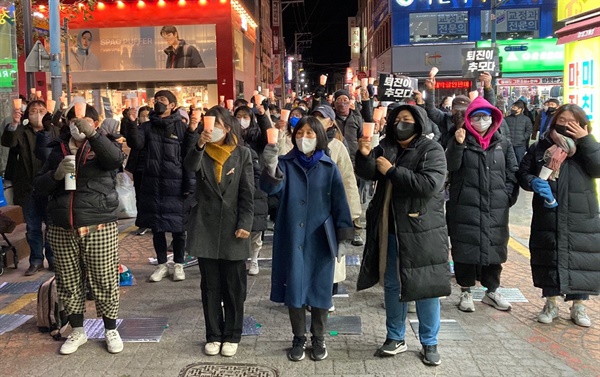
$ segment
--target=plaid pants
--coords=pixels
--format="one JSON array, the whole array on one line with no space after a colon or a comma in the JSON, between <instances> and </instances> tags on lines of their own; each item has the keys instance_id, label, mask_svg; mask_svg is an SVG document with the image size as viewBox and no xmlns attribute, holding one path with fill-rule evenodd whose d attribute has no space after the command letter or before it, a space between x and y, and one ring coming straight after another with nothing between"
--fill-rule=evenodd
<instances>
[{"instance_id":1,"label":"plaid pants","mask_svg":"<svg viewBox=\"0 0 600 377\"><path fill-rule=\"evenodd\" d=\"M85 276L89 279L96 306L97 315L113 319L118 318L119 300L119 282L118 229L117 222L106 223L102 229L93 231L82 236L72 230L54 226L49 227L48 238L54 252L57 288L59 297L65 308L67 314L82 314L85 310Z\"/></svg>"}]
</instances>

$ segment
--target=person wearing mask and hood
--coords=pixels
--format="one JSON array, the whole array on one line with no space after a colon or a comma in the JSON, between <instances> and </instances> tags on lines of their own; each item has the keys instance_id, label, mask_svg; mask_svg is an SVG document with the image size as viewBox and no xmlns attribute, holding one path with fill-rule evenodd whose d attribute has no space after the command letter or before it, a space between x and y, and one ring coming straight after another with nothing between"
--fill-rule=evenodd
<instances>
[{"instance_id":1,"label":"person wearing mask and hood","mask_svg":"<svg viewBox=\"0 0 600 377\"><path fill-rule=\"evenodd\" d=\"M100 63L98 57L90 51L91 44L93 39L91 31L87 30L81 30L77 37L77 45L71 49L71 71L79 71L100 70Z\"/></svg>"},{"instance_id":2,"label":"person wearing mask and hood","mask_svg":"<svg viewBox=\"0 0 600 377\"><path fill-rule=\"evenodd\" d=\"M515 174L519 168L510 142L498 132L503 118L501 111L482 98L478 96L469 106L466 112L464 127L456 130L454 138L449 141L446 154L449 174L449 198L446 209L447 221L452 247L451 249L456 281L462 287L458 309L464 312L475 312L471 288L479 280L487 289L482 302L502 311L508 311L513 307L497 290L500 285L500 277L503 263L507 261L509 233L508 225L509 217L509 208L517 201L518 187Z\"/></svg>"},{"instance_id":3,"label":"person wearing mask and hood","mask_svg":"<svg viewBox=\"0 0 600 377\"><path fill-rule=\"evenodd\" d=\"M19 122L21 109L15 109L12 123L7 126L1 138L2 145L10 148L16 153L15 168L17 173L12 180L13 186L14 204L22 207L24 219L27 227L26 239L30 249L29 267L25 273L26 277L33 275L44 269L44 254L47 261L49 270L54 271L54 261L52 248L46 237L46 233L42 229L42 223L47 223L47 213L46 209L48 201L47 197L37 195L34 191L33 182L35 178L45 162L36 157L36 139L39 133L43 133L47 141L58 137L60 129L52 124L52 115L46 110L46 104L42 101L32 101L27 106L21 120Z\"/></svg>"},{"instance_id":4,"label":"person wearing mask and hood","mask_svg":"<svg viewBox=\"0 0 600 377\"><path fill-rule=\"evenodd\" d=\"M340 132L335 123L335 114L333 109L327 105L321 105L314 109L311 115L316 117L325 128L328 141L329 155L340 171L353 222L357 222L362 214L362 210L356 177L354 171L347 149L343 142L343 137ZM334 285L333 295L337 294L337 283L346 279L346 270L345 257L342 257L340 263L335 264ZM359 232L355 229L354 239L359 237L362 244ZM334 306L331 306L330 312L334 310Z\"/></svg>"},{"instance_id":5,"label":"person wearing mask and hood","mask_svg":"<svg viewBox=\"0 0 600 377\"><path fill-rule=\"evenodd\" d=\"M547 130L549 125L552 120L554 113L560 105L560 103L557 99L551 98L544 103L543 109L536 117L535 121L533 125L533 132L530 139L535 140L538 136L538 132L540 139L544 138L544 134Z\"/></svg>"},{"instance_id":6,"label":"person wearing mask and hood","mask_svg":"<svg viewBox=\"0 0 600 377\"><path fill-rule=\"evenodd\" d=\"M443 207L444 199L443 188L447 169L444 151L441 146L423 135L423 129L427 121L427 114L421 107L410 105L400 105L388 115L385 138L373 149L369 138L361 138L356 158L356 172L359 177L377 182L375 193L366 212L367 236L357 286L358 291L372 287L378 283L384 286L387 336L385 341L376 354L380 356L392 356L408 350L405 340L408 302L415 301L419 325L422 361L427 365L440 365L441 359L437 348L440 323L440 297L449 295L451 291L448 261L448 239Z\"/></svg>"},{"instance_id":7,"label":"person wearing mask and hood","mask_svg":"<svg viewBox=\"0 0 600 377\"><path fill-rule=\"evenodd\" d=\"M311 306L312 358L317 361L324 359L329 355L324 340L328 310L332 305L332 294L335 260L343 257L353 234L353 225L341 175L333 160L327 155L328 141L324 127L317 118L310 116L302 119L294 129L292 137L294 149L284 156L280 156L276 144L268 144L263 153L265 168L260 179L261 188L269 195L276 195L281 199L275 224L270 300L284 304L288 307L293 336L292 347L288 354L289 360L298 361L305 359L306 337L306 306Z\"/></svg>"},{"instance_id":8,"label":"person wearing mask and hood","mask_svg":"<svg viewBox=\"0 0 600 377\"><path fill-rule=\"evenodd\" d=\"M72 331L62 345L59 352L64 355L72 354L88 341L84 328L85 294L85 283L88 278L93 295L97 314L102 317L105 330L105 340L109 354L123 351L123 343L116 328L119 308L119 256L118 252L119 234L117 212L119 202L115 184L115 177L125 158L120 145L114 138L99 127L98 111L86 104L84 118L75 118L75 109L71 107L66 116L71 132L53 140L49 145L52 151L33 183L35 194L49 199L47 210L50 224L48 232L48 239L53 249L56 272L56 287L59 299L65 310ZM67 190L65 183L66 179L75 179L75 190Z\"/></svg>"},{"instance_id":9,"label":"person wearing mask and hood","mask_svg":"<svg viewBox=\"0 0 600 377\"><path fill-rule=\"evenodd\" d=\"M254 203L254 180L253 165L250 148L244 147L239 134L239 125L235 117L231 116L228 110L215 106L208 111L205 116L215 116L214 130L206 130L203 124L198 124L199 118L193 117L190 130L193 136L193 144L184 160L185 168L196 175L197 186L195 197L197 203L193 208L190 216L188 248L190 254L198 257L201 280L200 287L206 330L206 343L203 351L209 356L220 354L229 358L236 354L242 335L247 283L246 266L245 262L250 252L250 236L252 228Z\"/></svg>"},{"instance_id":10,"label":"person wearing mask and hood","mask_svg":"<svg viewBox=\"0 0 600 377\"><path fill-rule=\"evenodd\" d=\"M541 289L546 302L537 319L540 323L548 324L558 317L560 299L571 301L570 318L576 324L583 327L592 326L584 304L589 299L589 295L600 295L600 219L596 179L600 178L600 145L591 133L588 117L584 110L576 104L566 104L557 109L544 138L531 146L520 164L518 175L520 185L525 190L534 192L532 203L533 210L529 248L531 255L531 269L534 286Z\"/></svg>"},{"instance_id":11,"label":"person wearing mask and hood","mask_svg":"<svg viewBox=\"0 0 600 377\"><path fill-rule=\"evenodd\" d=\"M523 113L526 105L520 99L512 105L510 115L504 119L508 125L510 133L510 138L518 163L520 163L528 148L533 129L533 126L530 118Z\"/></svg>"},{"instance_id":12,"label":"person wearing mask and hood","mask_svg":"<svg viewBox=\"0 0 600 377\"><path fill-rule=\"evenodd\" d=\"M195 131L183 122L181 115L177 110L177 100L174 94L167 90L156 91L154 108L150 115L150 120L138 126L133 120L128 124L127 141L132 148L145 151L140 189L138 215L136 221L137 226L151 229L153 234L153 243L159 264L149 278L150 282L158 282L168 275L166 232L171 232L173 241L173 256L174 266L172 274L173 281L181 281L185 279L183 267L185 252L185 238L186 222L190 204L195 190L195 174L184 168L183 161L186 152L193 147L193 136Z\"/></svg>"}]
</instances>

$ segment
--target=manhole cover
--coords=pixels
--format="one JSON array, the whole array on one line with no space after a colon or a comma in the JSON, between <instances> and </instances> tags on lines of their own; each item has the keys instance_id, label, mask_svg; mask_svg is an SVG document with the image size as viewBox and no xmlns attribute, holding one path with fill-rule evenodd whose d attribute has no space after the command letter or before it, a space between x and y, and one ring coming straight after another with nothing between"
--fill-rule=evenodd
<instances>
[{"instance_id":1,"label":"manhole cover","mask_svg":"<svg viewBox=\"0 0 600 377\"><path fill-rule=\"evenodd\" d=\"M187 366L181 370L179 377L228 377L275 377L279 376L277 370L269 367L249 364L223 364L201 363L195 363Z\"/></svg>"}]
</instances>

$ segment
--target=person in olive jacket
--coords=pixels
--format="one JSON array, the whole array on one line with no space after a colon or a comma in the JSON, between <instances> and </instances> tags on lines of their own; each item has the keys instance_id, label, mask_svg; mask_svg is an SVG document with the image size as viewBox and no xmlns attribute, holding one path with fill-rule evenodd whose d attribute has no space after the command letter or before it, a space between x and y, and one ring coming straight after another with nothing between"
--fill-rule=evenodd
<instances>
[{"instance_id":1,"label":"person in olive jacket","mask_svg":"<svg viewBox=\"0 0 600 377\"><path fill-rule=\"evenodd\" d=\"M437 348L440 323L440 306L439 297L449 295L451 290L448 262L448 245L446 224L443 211L444 194L443 189L446 172L446 161L442 147L423 135L423 129L427 121L426 110L414 105L401 105L390 113L386 127L386 136L375 149L371 150L371 141L367 138L361 138L356 158L356 174L363 179L377 181L376 193L367 210L367 238L357 285L358 290L366 289L380 282L384 287L387 332L386 341L377 352L380 356L397 354L406 351L405 334L408 302L415 301L419 323L419 335L422 346L423 362L428 365L439 365L441 361Z\"/></svg>"},{"instance_id":2,"label":"person in olive jacket","mask_svg":"<svg viewBox=\"0 0 600 377\"><path fill-rule=\"evenodd\" d=\"M449 140L446 154L449 174L449 200L447 204L447 222L452 245L452 257L454 264L456 281L461 287L459 310L466 312L475 311L471 289L478 279L488 289L481 302L505 311L512 309L512 305L496 290L500 285L500 277L503 263L507 261L509 233L509 208L517 201L518 187L515 174L518 168L514 151L509 140L498 132L503 118L501 111L479 96L467 107L464 127L456 130L453 138Z\"/></svg>"},{"instance_id":3,"label":"person in olive jacket","mask_svg":"<svg viewBox=\"0 0 600 377\"><path fill-rule=\"evenodd\" d=\"M542 296L546 298L546 304L536 320L542 323L551 323L558 315L558 298L565 296L565 301L573 301L569 315L575 324L585 327L591 326L591 322L586 313L584 302L592 295L600 295L600 221L597 186L595 180L600 178L600 145L590 133L590 124L586 113L574 103L561 106L556 112L544 138L530 147L520 165L518 179L522 188L535 193L532 200L533 212L529 245L531 256L531 268L534 286L542 289Z\"/></svg>"},{"instance_id":4,"label":"person in olive jacket","mask_svg":"<svg viewBox=\"0 0 600 377\"><path fill-rule=\"evenodd\" d=\"M75 119L74 107L67 114L70 132L51 142L48 146L52 150L33 184L36 195L48 197L49 203L47 209L50 222L48 237L54 253L57 291L61 303L64 307L73 330L59 350L61 354L72 354L88 340L83 327L85 305L85 279L89 280L96 306L97 314L103 318L107 348L110 353L120 353L123 349L123 343L116 328L119 306L119 269L117 211L119 200L115 185L115 177L125 158L119 143L99 127L97 110L86 104L85 118ZM76 182L76 190L65 190L65 180L74 174ZM66 158L74 155L74 159Z\"/></svg>"},{"instance_id":5,"label":"person in olive jacket","mask_svg":"<svg viewBox=\"0 0 600 377\"><path fill-rule=\"evenodd\" d=\"M216 355L220 352L222 356L230 357L235 355L242 335L244 306L246 295L247 278L245 262L250 253L250 234L253 222L254 194L254 175L252 158L250 149L242 146L243 142L239 134L238 123L234 117L213 107L204 116L215 116L214 130L206 130L203 125L199 127L200 134L194 133L194 144L184 160L185 167L196 174L197 187L195 197L197 204L192 208L188 230L188 250L191 255L197 256L201 275L201 292L205 321L207 342L204 349L207 355ZM191 121L192 127L195 127L195 121Z\"/></svg>"}]
</instances>

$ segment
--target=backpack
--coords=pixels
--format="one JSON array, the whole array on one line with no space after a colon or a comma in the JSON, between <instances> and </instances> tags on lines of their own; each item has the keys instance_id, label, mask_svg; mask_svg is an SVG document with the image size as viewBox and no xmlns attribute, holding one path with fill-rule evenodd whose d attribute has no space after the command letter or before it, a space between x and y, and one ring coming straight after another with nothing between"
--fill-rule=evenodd
<instances>
[{"instance_id":1,"label":"backpack","mask_svg":"<svg viewBox=\"0 0 600 377\"><path fill-rule=\"evenodd\" d=\"M42 332L48 332L55 340L59 340L62 338L61 331L67 323L66 315L63 307L59 302L55 278L54 276L39 286L37 300L37 323L38 329Z\"/></svg>"}]
</instances>

